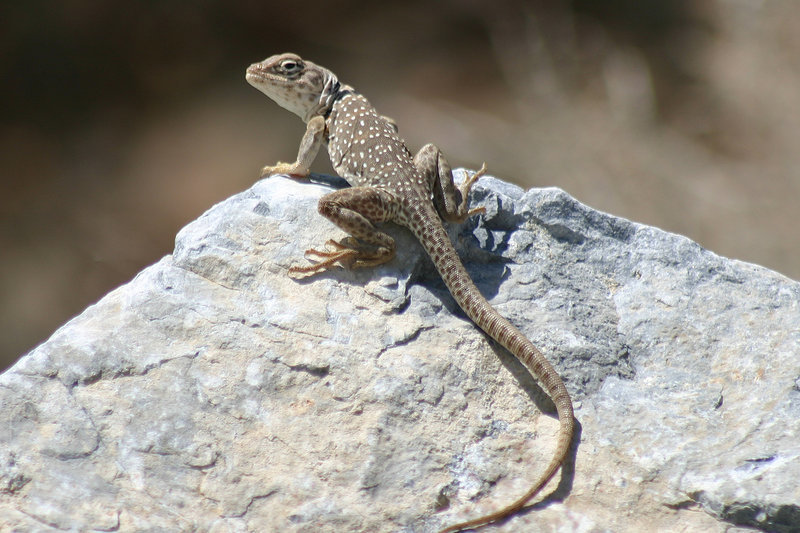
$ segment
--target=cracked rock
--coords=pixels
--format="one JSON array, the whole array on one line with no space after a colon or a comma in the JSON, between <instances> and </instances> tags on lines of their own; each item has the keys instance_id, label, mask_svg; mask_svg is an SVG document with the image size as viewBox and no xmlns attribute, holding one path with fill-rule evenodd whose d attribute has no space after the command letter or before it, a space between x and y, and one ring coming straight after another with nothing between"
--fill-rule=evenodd
<instances>
[{"instance_id":1,"label":"cracked rock","mask_svg":"<svg viewBox=\"0 0 800 533\"><path fill-rule=\"evenodd\" d=\"M551 458L557 430L551 405L522 366L463 317L414 239L401 228L388 228L398 238L398 258L377 268L354 271L335 270L300 282L285 275L289 266L303 263L303 251L344 235L316 213L316 202L330 187L272 177L215 206L177 235L175 251L70 321L0 377L0 531L138 531L425 532L499 508L523 493ZM800 531L800 284L767 269L714 255L688 239L592 210L558 189L523 190L492 178L482 178L473 191L472 205L487 205L487 213L449 231L482 293L544 351L565 378L581 427L579 445L554 498L492 531L731 531L735 526L782 532Z\"/></svg>"}]
</instances>

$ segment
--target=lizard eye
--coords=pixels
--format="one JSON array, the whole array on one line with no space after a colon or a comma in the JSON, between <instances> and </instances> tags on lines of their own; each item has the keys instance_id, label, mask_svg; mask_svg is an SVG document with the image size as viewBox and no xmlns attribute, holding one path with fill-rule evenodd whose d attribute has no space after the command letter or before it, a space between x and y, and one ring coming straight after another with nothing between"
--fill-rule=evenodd
<instances>
[{"instance_id":1,"label":"lizard eye","mask_svg":"<svg viewBox=\"0 0 800 533\"><path fill-rule=\"evenodd\" d=\"M280 63L281 68L285 73L290 74L294 73L302 69L303 67L302 63L298 61L291 59L287 59Z\"/></svg>"}]
</instances>

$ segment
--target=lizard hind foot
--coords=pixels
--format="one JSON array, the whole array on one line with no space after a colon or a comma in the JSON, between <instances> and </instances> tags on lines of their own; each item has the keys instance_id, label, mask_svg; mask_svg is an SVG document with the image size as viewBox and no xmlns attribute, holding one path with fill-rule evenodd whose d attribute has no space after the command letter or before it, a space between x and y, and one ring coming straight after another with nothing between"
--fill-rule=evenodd
<instances>
[{"instance_id":1,"label":"lizard hind foot","mask_svg":"<svg viewBox=\"0 0 800 533\"><path fill-rule=\"evenodd\" d=\"M313 249L307 250L304 255L309 259L320 259L313 264L306 266L292 266L287 273L292 277L296 278L314 275L336 267L342 267L349 269L377 266L391 260L394 256L394 250L384 247L379 247L374 250L365 250L353 237L347 237L341 241L329 240L325 244L332 250L325 251Z\"/></svg>"},{"instance_id":2,"label":"lizard hind foot","mask_svg":"<svg viewBox=\"0 0 800 533\"><path fill-rule=\"evenodd\" d=\"M484 161L480 169L462 183L461 188L462 198L466 199L467 198L472 187L476 181L486 173L487 169L486 163ZM486 208L482 206L481 207L471 208L467 213L465 218L477 214L481 214L486 212Z\"/></svg>"},{"instance_id":3,"label":"lizard hind foot","mask_svg":"<svg viewBox=\"0 0 800 533\"><path fill-rule=\"evenodd\" d=\"M461 195L462 204L457 207L457 212L443 218L447 220L462 223L471 216L478 214L482 214L486 212L486 208L482 206L470 209L466 209L470 191L472 187L477 180L486 173L487 168L484 161L481 168L471 176L465 171L466 177L458 188Z\"/></svg>"},{"instance_id":4,"label":"lizard hind foot","mask_svg":"<svg viewBox=\"0 0 800 533\"><path fill-rule=\"evenodd\" d=\"M481 168L471 176L464 180L460 187L460 191L463 198L467 198L472 187L476 181L486 173L487 169L486 163L484 162Z\"/></svg>"}]
</instances>

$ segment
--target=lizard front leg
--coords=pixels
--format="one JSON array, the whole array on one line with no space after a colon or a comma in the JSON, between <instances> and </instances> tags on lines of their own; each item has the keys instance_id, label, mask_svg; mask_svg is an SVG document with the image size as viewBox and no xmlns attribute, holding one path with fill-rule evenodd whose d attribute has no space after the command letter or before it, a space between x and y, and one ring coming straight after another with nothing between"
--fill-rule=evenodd
<instances>
[{"instance_id":1,"label":"lizard front leg","mask_svg":"<svg viewBox=\"0 0 800 533\"><path fill-rule=\"evenodd\" d=\"M279 162L273 166L264 166L261 172L261 177L264 177L276 174L286 174L294 178L304 178L309 174L311 165L317 154L324 138L325 129L326 127L324 118L321 116L316 116L308 122L306 131L302 138L299 146L297 158L294 163L287 163Z\"/></svg>"},{"instance_id":2,"label":"lizard front leg","mask_svg":"<svg viewBox=\"0 0 800 533\"><path fill-rule=\"evenodd\" d=\"M485 207L468 209L468 197L471 187L486 171L485 163L480 170L469 177L457 188L454 182L451 168L444 155L439 148L432 144L427 144L414 156L414 164L423 177L433 195L434 206L443 220L460 223L473 214L485 212Z\"/></svg>"},{"instance_id":3,"label":"lizard front leg","mask_svg":"<svg viewBox=\"0 0 800 533\"><path fill-rule=\"evenodd\" d=\"M312 249L306 251L306 256L317 257L319 261L311 265L303 267L296 266L289 269L289 274L294 277L316 274L339 265L351 269L379 265L392 259L395 254L395 242L393 238L377 229L374 224L390 220L394 216L390 206L394 205L392 197L386 192L368 187L352 187L327 194L320 199L318 206L318 212L351 235L341 241L328 240L327 244L333 249L329 251L323 251Z\"/></svg>"}]
</instances>

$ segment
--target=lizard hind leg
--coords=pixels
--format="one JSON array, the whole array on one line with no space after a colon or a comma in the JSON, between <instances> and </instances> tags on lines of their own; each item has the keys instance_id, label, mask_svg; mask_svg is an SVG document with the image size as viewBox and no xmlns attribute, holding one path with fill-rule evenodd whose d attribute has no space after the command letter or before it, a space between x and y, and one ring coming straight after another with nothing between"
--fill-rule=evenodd
<instances>
[{"instance_id":1,"label":"lizard hind leg","mask_svg":"<svg viewBox=\"0 0 800 533\"><path fill-rule=\"evenodd\" d=\"M328 250L308 249L305 254L307 258L319 260L315 263L305 266L294 266L289 269L289 275L293 277L310 276L339 266L349 269L377 266L391 260L395 254L395 243L393 238L377 229L374 224L392 219L392 212L386 206L391 204L381 191L366 187L352 187L327 194L321 198L318 207L319 212L350 235L340 241L330 240L326 243Z\"/></svg>"},{"instance_id":2,"label":"lizard hind leg","mask_svg":"<svg viewBox=\"0 0 800 533\"><path fill-rule=\"evenodd\" d=\"M446 221L461 223L470 216L479 213L486 212L484 207L468 209L468 196L473 185L486 171L485 162L480 170L465 179L460 186L456 186L450 165L441 150L433 144L426 144L414 157L414 165L422 176L433 196L434 205L441 218Z\"/></svg>"}]
</instances>

